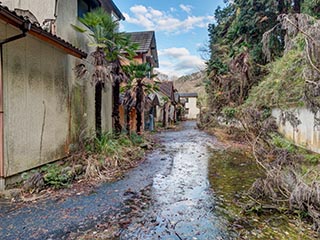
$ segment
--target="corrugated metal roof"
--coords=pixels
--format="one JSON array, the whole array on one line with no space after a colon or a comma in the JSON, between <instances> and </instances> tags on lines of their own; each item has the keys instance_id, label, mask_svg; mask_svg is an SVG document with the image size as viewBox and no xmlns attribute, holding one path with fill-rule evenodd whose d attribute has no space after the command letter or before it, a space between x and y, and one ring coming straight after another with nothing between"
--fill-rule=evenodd
<instances>
[{"instance_id":1,"label":"corrugated metal roof","mask_svg":"<svg viewBox=\"0 0 320 240\"><path fill-rule=\"evenodd\" d=\"M54 35L46 31L39 26L35 24L31 24L31 29L26 33L32 35L61 49L69 54L79 58L85 58L87 57L87 53L78 48L77 48L70 43L64 40L56 35ZM29 20L24 18L23 16L19 16L16 12L12 11L10 11L7 7L0 5L0 19L20 29L25 22L30 22Z\"/></svg>"}]
</instances>

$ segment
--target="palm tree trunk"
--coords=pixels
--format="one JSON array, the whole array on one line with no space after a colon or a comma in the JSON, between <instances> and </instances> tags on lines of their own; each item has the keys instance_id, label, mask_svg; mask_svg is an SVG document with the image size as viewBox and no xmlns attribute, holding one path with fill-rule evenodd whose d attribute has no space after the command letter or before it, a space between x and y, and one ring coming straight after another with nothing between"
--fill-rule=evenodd
<instances>
[{"instance_id":1,"label":"palm tree trunk","mask_svg":"<svg viewBox=\"0 0 320 240\"><path fill-rule=\"evenodd\" d=\"M142 120L142 113L141 111L137 109L137 134L141 134Z\"/></svg>"},{"instance_id":2,"label":"palm tree trunk","mask_svg":"<svg viewBox=\"0 0 320 240\"><path fill-rule=\"evenodd\" d=\"M102 103L102 84L101 82L97 82L95 86L95 120L96 134L97 138L99 138L101 137L102 127L101 121L102 109L101 107Z\"/></svg>"},{"instance_id":3,"label":"palm tree trunk","mask_svg":"<svg viewBox=\"0 0 320 240\"><path fill-rule=\"evenodd\" d=\"M113 109L112 116L114 121L115 133L117 135L119 135L121 133L122 127L120 123L120 115L119 111L120 101L120 82L121 81L117 80L114 82L113 91Z\"/></svg>"},{"instance_id":4,"label":"palm tree trunk","mask_svg":"<svg viewBox=\"0 0 320 240\"><path fill-rule=\"evenodd\" d=\"M140 134L141 134L142 121L143 103L143 91L142 80L138 80L137 82L138 82L136 93L136 104L137 122L137 133Z\"/></svg>"},{"instance_id":5,"label":"palm tree trunk","mask_svg":"<svg viewBox=\"0 0 320 240\"><path fill-rule=\"evenodd\" d=\"M126 113L126 126L127 134L129 137L131 133L130 129L131 131L130 126L130 110L131 109L127 108Z\"/></svg>"}]
</instances>

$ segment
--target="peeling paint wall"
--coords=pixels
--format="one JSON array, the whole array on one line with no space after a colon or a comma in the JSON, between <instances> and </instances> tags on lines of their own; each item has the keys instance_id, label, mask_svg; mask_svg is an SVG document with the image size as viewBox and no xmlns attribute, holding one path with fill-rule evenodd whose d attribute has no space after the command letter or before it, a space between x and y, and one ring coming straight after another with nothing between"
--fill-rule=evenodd
<instances>
[{"instance_id":1,"label":"peeling paint wall","mask_svg":"<svg viewBox=\"0 0 320 240\"><path fill-rule=\"evenodd\" d=\"M282 122L280 117L282 112L278 109L274 109L271 114L276 118L278 127L280 132L287 138L291 140L296 144L318 153L320 153L320 127L315 127L314 122L314 114L308 110L304 108L300 108L296 110L291 110L296 113L296 115L301 122L295 130L288 121L284 125Z\"/></svg>"}]
</instances>

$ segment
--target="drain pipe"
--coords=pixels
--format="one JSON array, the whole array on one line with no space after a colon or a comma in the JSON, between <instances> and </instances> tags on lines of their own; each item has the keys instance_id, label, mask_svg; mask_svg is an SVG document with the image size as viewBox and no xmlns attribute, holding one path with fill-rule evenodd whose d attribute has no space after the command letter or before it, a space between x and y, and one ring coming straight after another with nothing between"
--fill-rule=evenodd
<instances>
[{"instance_id":1,"label":"drain pipe","mask_svg":"<svg viewBox=\"0 0 320 240\"><path fill-rule=\"evenodd\" d=\"M5 177L4 160L4 112L3 99L4 101L3 94L3 45L16 40L26 37L26 33L31 29L31 23L28 21L24 21L20 28L21 32L23 33L1 40L0 41L0 179Z\"/></svg>"},{"instance_id":2,"label":"drain pipe","mask_svg":"<svg viewBox=\"0 0 320 240\"><path fill-rule=\"evenodd\" d=\"M58 0L56 0L55 3L54 17L57 18L58 14Z\"/></svg>"}]
</instances>

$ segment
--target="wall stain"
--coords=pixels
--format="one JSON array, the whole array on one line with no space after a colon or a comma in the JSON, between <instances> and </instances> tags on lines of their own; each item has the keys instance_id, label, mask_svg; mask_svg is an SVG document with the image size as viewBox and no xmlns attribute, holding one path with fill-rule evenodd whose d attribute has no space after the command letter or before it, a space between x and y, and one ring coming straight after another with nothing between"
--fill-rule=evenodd
<instances>
[{"instance_id":1,"label":"wall stain","mask_svg":"<svg viewBox=\"0 0 320 240\"><path fill-rule=\"evenodd\" d=\"M44 109L43 119L41 132L40 141L40 156L39 161L41 164L42 156L43 140L44 131L45 127L46 115L46 106L45 101L43 101Z\"/></svg>"}]
</instances>

